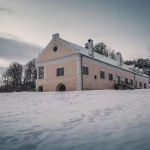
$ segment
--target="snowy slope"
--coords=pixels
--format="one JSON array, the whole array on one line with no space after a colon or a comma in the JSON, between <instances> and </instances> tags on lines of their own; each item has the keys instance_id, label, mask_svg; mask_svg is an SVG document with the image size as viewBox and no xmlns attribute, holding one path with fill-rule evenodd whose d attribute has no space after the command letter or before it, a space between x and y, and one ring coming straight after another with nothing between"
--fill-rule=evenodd
<instances>
[{"instance_id":1,"label":"snowy slope","mask_svg":"<svg viewBox=\"0 0 150 150\"><path fill-rule=\"evenodd\" d=\"M46 93L30 93L26 92L6 94L0 94L0 150L12 149L17 150L33 149L42 150L89 150L121 150L125 149L132 150L132 149L139 150L143 150L150 147L149 141L150 137L150 90L120 91L106 90L102 91L67 92L63 93L52 92Z\"/></svg>"}]
</instances>

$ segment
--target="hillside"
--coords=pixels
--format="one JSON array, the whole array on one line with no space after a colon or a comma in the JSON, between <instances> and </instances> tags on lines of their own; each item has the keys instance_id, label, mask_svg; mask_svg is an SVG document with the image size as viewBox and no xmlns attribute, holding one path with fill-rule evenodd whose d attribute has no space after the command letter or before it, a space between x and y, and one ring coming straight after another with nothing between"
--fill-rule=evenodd
<instances>
[{"instance_id":1,"label":"hillside","mask_svg":"<svg viewBox=\"0 0 150 150\"><path fill-rule=\"evenodd\" d=\"M144 150L149 149L150 145L149 141L150 137L149 130L150 132L150 90L119 91L112 90L102 91L67 92L61 93L54 92L42 93L35 92L35 93L24 92L20 93L1 94L0 99L0 150L19 150L23 149L50 150L99 150L99 149L106 150L123 150L127 149L132 150Z\"/></svg>"}]
</instances>

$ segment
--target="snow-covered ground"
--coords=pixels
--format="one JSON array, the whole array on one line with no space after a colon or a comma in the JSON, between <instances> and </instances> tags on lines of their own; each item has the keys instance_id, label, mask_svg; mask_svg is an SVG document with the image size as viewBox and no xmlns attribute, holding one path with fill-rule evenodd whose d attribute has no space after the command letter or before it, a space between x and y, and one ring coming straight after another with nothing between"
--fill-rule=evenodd
<instances>
[{"instance_id":1,"label":"snow-covered ground","mask_svg":"<svg viewBox=\"0 0 150 150\"><path fill-rule=\"evenodd\" d=\"M32 93L28 92L0 94L0 150L28 150L32 149L43 150L150 150L150 90L119 91L111 90L103 91L66 92L62 93L53 92L43 93Z\"/></svg>"}]
</instances>

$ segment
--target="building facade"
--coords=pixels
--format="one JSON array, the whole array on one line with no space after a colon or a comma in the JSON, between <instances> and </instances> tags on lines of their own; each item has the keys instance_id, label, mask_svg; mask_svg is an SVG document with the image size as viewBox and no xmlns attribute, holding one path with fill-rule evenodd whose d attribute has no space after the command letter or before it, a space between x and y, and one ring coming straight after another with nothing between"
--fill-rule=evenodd
<instances>
[{"instance_id":1,"label":"building facade","mask_svg":"<svg viewBox=\"0 0 150 150\"><path fill-rule=\"evenodd\" d=\"M36 88L40 91L65 91L65 90L69 91L90 90L115 89L113 84L123 82L132 85L137 88L149 88L149 80L148 76L144 75L142 71L137 68L134 68L130 66L126 65L122 63L120 53L116 53L116 60L111 59L109 56L107 57L99 54L93 51L93 41L89 40L87 44L87 48L82 47L78 45L72 43L60 38L58 34L54 34L51 41L49 43L39 56L36 61L37 75Z\"/></svg>"}]
</instances>

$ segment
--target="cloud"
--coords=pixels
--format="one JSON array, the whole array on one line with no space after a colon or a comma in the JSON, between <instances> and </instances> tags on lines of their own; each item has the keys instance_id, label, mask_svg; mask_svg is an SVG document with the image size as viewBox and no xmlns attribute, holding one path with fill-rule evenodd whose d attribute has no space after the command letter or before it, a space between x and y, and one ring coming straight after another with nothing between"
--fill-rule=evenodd
<instances>
[{"instance_id":1,"label":"cloud","mask_svg":"<svg viewBox=\"0 0 150 150\"><path fill-rule=\"evenodd\" d=\"M33 58L39 57L38 56L38 55L42 50L42 48L35 45L33 45L19 41L13 39L9 39L2 37L0 37L0 69L1 67L0 71L1 73L1 70L5 70L3 69L8 66L11 62L18 62L22 64L26 64L25 63Z\"/></svg>"},{"instance_id":2,"label":"cloud","mask_svg":"<svg viewBox=\"0 0 150 150\"><path fill-rule=\"evenodd\" d=\"M2 12L11 13L13 11L7 8L1 7L0 5L0 14Z\"/></svg>"},{"instance_id":3,"label":"cloud","mask_svg":"<svg viewBox=\"0 0 150 150\"><path fill-rule=\"evenodd\" d=\"M0 67L4 68L8 67L11 62L10 60L7 60L3 58L0 58Z\"/></svg>"},{"instance_id":4,"label":"cloud","mask_svg":"<svg viewBox=\"0 0 150 150\"><path fill-rule=\"evenodd\" d=\"M0 37L2 37L8 39L13 39L18 41L21 40L17 37L9 33L4 32L0 32Z\"/></svg>"},{"instance_id":5,"label":"cloud","mask_svg":"<svg viewBox=\"0 0 150 150\"><path fill-rule=\"evenodd\" d=\"M0 78L2 74L1 73L2 73L7 69L4 67L0 67L0 76Z\"/></svg>"}]
</instances>

